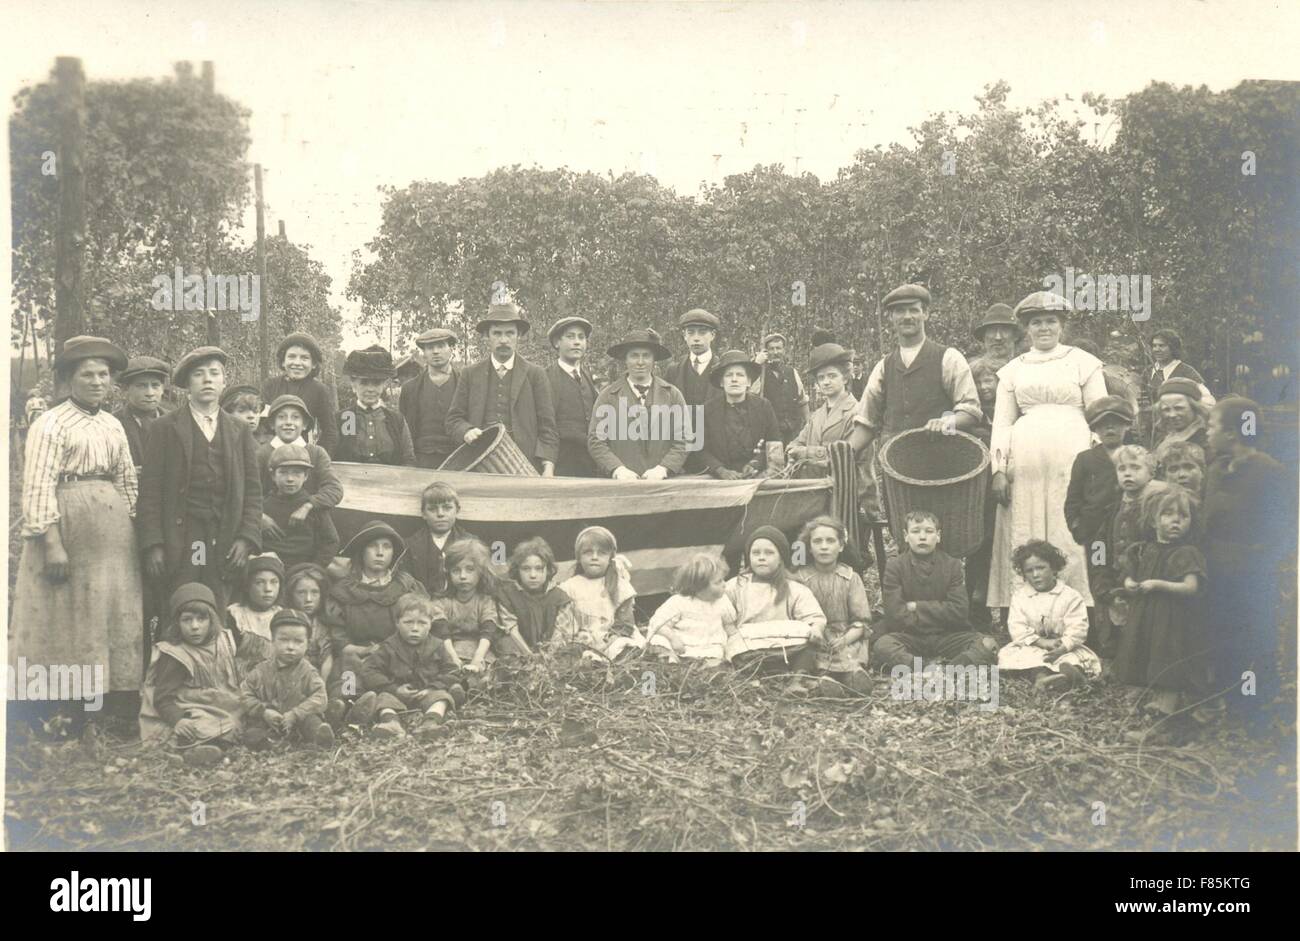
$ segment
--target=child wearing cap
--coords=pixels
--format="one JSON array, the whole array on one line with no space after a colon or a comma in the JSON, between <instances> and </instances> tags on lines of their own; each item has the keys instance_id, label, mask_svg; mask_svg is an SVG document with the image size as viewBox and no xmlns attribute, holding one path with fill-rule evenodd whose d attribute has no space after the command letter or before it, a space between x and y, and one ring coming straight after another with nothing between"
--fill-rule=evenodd
<instances>
[{"instance_id":1,"label":"child wearing cap","mask_svg":"<svg viewBox=\"0 0 1300 941\"><path fill-rule=\"evenodd\" d=\"M184 749L186 763L209 766L222 760L222 749L236 742L242 728L243 711L240 706L240 685L245 671L266 657L270 645L262 638L221 628L214 593L204 584L193 582L179 586L170 598L167 628L154 649L153 658L142 689L140 723L142 741L158 743L171 742Z\"/></svg>"},{"instance_id":2,"label":"child wearing cap","mask_svg":"<svg viewBox=\"0 0 1300 941\"><path fill-rule=\"evenodd\" d=\"M245 568L245 602L230 604L227 609L227 626L245 633L251 633L271 641L270 622L281 609L279 603L284 573L283 563L275 553L268 552L250 558Z\"/></svg>"},{"instance_id":3,"label":"child wearing cap","mask_svg":"<svg viewBox=\"0 0 1300 941\"><path fill-rule=\"evenodd\" d=\"M240 689L240 705L243 711L245 727L240 739L246 747L255 750L265 749L274 738L284 737L326 748L335 743L334 731L322 720L327 701L325 685L317 670L306 658L311 630L310 620L304 613L291 609L282 609L271 620L273 655L256 666L244 677Z\"/></svg>"},{"instance_id":4,"label":"child wearing cap","mask_svg":"<svg viewBox=\"0 0 1300 941\"><path fill-rule=\"evenodd\" d=\"M1113 457L1136 418L1131 405L1124 398L1106 396L1095 401L1085 409L1085 418L1099 442L1078 454L1073 462L1064 508L1066 522L1072 537L1084 549L1089 585L1096 606L1090 611L1089 646L1109 658L1112 652L1111 625L1107 615L1106 593L1114 586L1109 579L1107 531L1120 499L1119 482Z\"/></svg>"},{"instance_id":5,"label":"child wearing cap","mask_svg":"<svg viewBox=\"0 0 1300 941\"><path fill-rule=\"evenodd\" d=\"M263 405L260 393L256 387L251 385L236 385L226 388L219 400L221 409L239 421L248 425L255 435L260 427Z\"/></svg>"},{"instance_id":6,"label":"child wearing cap","mask_svg":"<svg viewBox=\"0 0 1300 941\"><path fill-rule=\"evenodd\" d=\"M266 419L275 434L272 440L258 447L257 455L264 495L274 490L270 462L273 455L284 446L294 445L305 449L311 466L302 489L308 499L300 503L291 517L293 526L304 524L316 510L329 510L339 505L343 496L343 487L333 471L330 455L321 447L308 442L305 437L315 425L315 419L302 399L291 395L284 395L273 401L267 411ZM274 530L272 522L264 511L263 530Z\"/></svg>"},{"instance_id":7,"label":"child wearing cap","mask_svg":"<svg viewBox=\"0 0 1300 941\"><path fill-rule=\"evenodd\" d=\"M162 397L171 370L169 365L163 361L150 357L137 357L129 360L127 367L118 378L125 400L122 406L113 414L121 423L126 434L132 457L138 473L143 463L144 447L153 423L164 414L162 407Z\"/></svg>"},{"instance_id":8,"label":"child wearing cap","mask_svg":"<svg viewBox=\"0 0 1300 941\"><path fill-rule=\"evenodd\" d=\"M331 645L334 656L334 676L328 679L341 698L352 699L361 693L360 672L362 660L392 634L396 627L398 601L408 593L426 594L423 586L409 574L396 566L406 547L403 538L389 525L373 520L356 533L343 548L342 553L349 561L349 569L330 589L327 601L325 619L331 626Z\"/></svg>"},{"instance_id":9,"label":"child wearing cap","mask_svg":"<svg viewBox=\"0 0 1300 941\"><path fill-rule=\"evenodd\" d=\"M285 337L277 349L276 361L283 371L281 375L268 378L263 386L262 393L264 402L272 402L284 395L297 396L305 405L307 410L315 419L316 442L329 456L335 456L337 433L336 417L338 410L337 397L333 389L319 379L324 361L319 345L313 337L304 333L291 333Z\"/></svg>"},{"instance_id":10,"label":"child wearing cap","mask_svg":"<svg viewBox=\"0 0 1300 941\"><path fill-rule=\"evenodd\" d=\"M303 520L298 517L302 508L311 505L311 498L304 486L313 468L306 446L287 444L275 449L270 458L271 488L263 503L263 515L276 525L263 529L263 548L278 555L287 567L310 561L327 567L338 553L340 539L328 507L317 507ZM325 452L317 448L323 457Z\"/></svg>"},{"instance_id":11,"label":"child wearing cap","mask_svg":"<svg viewBox=\"0 0 1300 941\"><path fill-rule=\"evenodd\" d=\"M965 588L962 563L940 549L941 527L937 516L929 511L913 510L905 518L905 551L887 561L882 587L885 611L885 633L876 639L872 648L872 660L886 673L897 667L912 669L916 658L925 658L926 662L962 665L990 665L996 661L998 646L991 636L971 630L969 619L969 599Z\"/></svg>"},{"instance_id":12,"label":"child wearing cap","mask_svg":"<svg viewBox=\"0 0 1300 941\"><path fill-rule=\"evenodd\" d=\"M310 632L306 655L307 659L325 679L333 673L333 655L329 626L324 619L325 602L330 583L322 567L309 561L289 567L286 571L284 597L287 606L305 615L310 623Z\"/></svg>"}]
</instances>

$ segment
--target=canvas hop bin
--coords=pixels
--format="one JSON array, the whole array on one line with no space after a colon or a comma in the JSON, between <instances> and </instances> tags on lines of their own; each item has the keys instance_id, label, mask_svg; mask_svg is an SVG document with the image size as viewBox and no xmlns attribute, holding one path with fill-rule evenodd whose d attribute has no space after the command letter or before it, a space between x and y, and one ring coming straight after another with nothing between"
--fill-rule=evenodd
<instances>
[{"instance_id":1,"label":"canvas hop bin","mask_svg":"<svg viewBox=\"0 0 1300 941\"><path fill-rule=\"evenodd\" d=\"M977 438L958 430L938 434L920 428L894 435L882 448L879 455L885 507L893 537L900 547L904 542L906 514L913 510L926 510L938 516L942 533L941 546L950 556L963 557L978 548L984 539L985 502L988 494L990 457L988 450Z\"/></svg>"},{"instance_id":2,"label":"canvas hop bin","mask_svg":"<svg viewBox=\"0 0 1300 941\"><path fill-rule=\"evenodd\" d=\"M460 446L440 465L439 470L483 473L524 477L540 477L538 471L510 437L503 424L495 423L485 427L482 434L472 443Z\"/></svg>"}]
</instances>

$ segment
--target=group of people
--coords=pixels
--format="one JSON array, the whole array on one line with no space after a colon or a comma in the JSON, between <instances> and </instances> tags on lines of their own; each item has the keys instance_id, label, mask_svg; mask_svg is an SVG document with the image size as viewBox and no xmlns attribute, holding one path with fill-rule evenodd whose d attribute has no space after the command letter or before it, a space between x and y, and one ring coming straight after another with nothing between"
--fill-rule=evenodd
<instances>
[{"instance_id":1,"label":"group of people","mask_svg":"<svg viewBox=\"0 0 1300 941\"><path fill-rule=\"evenodd\" d=\"M177 742L202 763L236 740L255 748L286 735L325 745L348 723L400 736L398 713L417 712L416 733L436 737L466 698L490 680L495 659L555 649L602 661L648 655L824 674L826 689L870 690L868 670L927 663L987 664L1030 673L1050 689L1097 679L1105 658L1155 713L1211 716L1218 688L1253 670L1260 700L1276 695L1277 574L1287 543L1288 474L1259 448L1259 406L1234 396L1215 403L1198 374L1177 361L1177 336L1167 333L1151 379L1160 419L1153 449L1127 443L1137 412L1126 386L1113 389L1100 359L1062 340L1070 305L1048 291L990 309L973 331L983 351L973 360L926 337L930 292L908 283L883 300L898 345L864 377L852 353L826 335L816 337L807 372L816 401L785 357L786 337L767 335L762 356L714 349L721 322L700 308L678 319L687 351L675 360L654 330L636 330L607 349L623 376L599 387L585 361L593 324L565 316L547 331L556 359L542 368L516 352L530 324L516 304L493 304L477 326L488 355L463 368L452 361L462 338L440 326L417 336L423 368L403 383L395 409L385 396L397 369L381 346L350 352L344 367L356 404L344 410L319 376L324 356L313 337L290 333L276 351L280 373L260 387L226 384L229 362L221 348L199 347L172 364L126 354L107 339L80 336L65 342L56 370L69 395L31 426L23 489L23 547L11 626L11 662L103 664L110 707L140 698L141 735ZM768 526L751 534L734 578L720 559L701 555L678 571L673 597L640 622L628 564L608 530L590 526L575 542L573 571L561 579L552 548L536 537L514 546L505 572L458 522L459 497L442 482L420 495L421 528L406 536L373 521L342 546L330 512L344 497L332 460L434 467L499 423L542 475L654 480L689 473L728 479L826 471L833 451L854 455L862 501L871 487L873 448L908 429L973 433L991 449L989 538L964 564L942 550L943 521L922 506L899 510L906 538L884 570L882 622L875 625L842 518L818 516L800 532L798 565L788 535ZM701 449L688 451L684 437L620 437L599 420L603 405L620 412L659 405L699 408ZM186 405L164 413L161 394L168 381L186 393ZM101 409L115 378L125 401L114 415ZM989 611L1000 611L1011 642L995 642Z\"/></svg>"}]
</instances>

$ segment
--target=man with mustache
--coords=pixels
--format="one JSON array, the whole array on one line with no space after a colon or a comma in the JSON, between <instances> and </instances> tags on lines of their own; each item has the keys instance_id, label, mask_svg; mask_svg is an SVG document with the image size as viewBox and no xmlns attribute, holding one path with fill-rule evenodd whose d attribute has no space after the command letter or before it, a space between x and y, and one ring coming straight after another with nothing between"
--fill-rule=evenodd
<instances>
[{"instance_id":1,"label":"man with mustache","mask_svg":"<svg viewBox=\"0 0 1300 941\"><path fill-rule=\"evenodd\" d=\"M446 421L447 430L455 442L467 444L474 442L488 425L500 422L517 446L539 469L542 476L554 476L559 444L551 389L544 368L523 359L516 351L520 338L528 332L529 324L521 309L514 302L492 303L486 317L477 324L477 332L486 339L490 353L489 357L463 370Z\"/></svg>"},{"instance_id":2,"label":"man with mustache","mask_svg":"<svg viewBox=\"0 0 1300 941\"><path fill-rule=\"evenodd\" d=\"M807 423L809 415L809 400L798 372L784 361L786 339L782 334L772 333L763 338L764 351L756 356L754 362L762 367L762 372L749 391L768 400L772 405L777 415L783 445L788 445Z\"/></svg>"}]
</instances>

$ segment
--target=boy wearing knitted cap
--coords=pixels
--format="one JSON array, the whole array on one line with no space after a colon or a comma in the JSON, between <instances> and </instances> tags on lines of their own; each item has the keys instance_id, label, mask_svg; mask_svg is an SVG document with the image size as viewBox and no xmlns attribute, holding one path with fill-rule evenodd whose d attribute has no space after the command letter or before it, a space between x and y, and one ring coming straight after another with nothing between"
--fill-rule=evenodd
<instances>
[{"instance_id":1,"label":"boy wearing knitted cap","mask_svg":"<svg viewBox=\"0 0 1300 941\"><path fill-rule=\"evenodd\" d=\"M325 568L332 562L340 547L340 538L328 507L316 507L304 519L300 518L300 509L311 506L312 497L304 487L313 467L307 448L300 445L282 445L272 453L269 460L272 488L263 500L263 515L275 525L263 528L263 546L266 551L276 553L287 567L304 562L314 562Z\"/></svg>"},{"instance_id":2,"label":"boy wearing knitted cap","mask_svg":"<svg viewBox=\"0 0 1300 941\"><path fill-rule=\"evenodd\" d=\"M293 609L280 609L271 620L273 655L252 669L244 678L240 688L240 706L243 712L245 725L241 738L243 744L253 750L265 749L274 738L287 737L324 747L333 746L335 739L334 732L322 719L327 703L325 684L317 670L306 658L310 638L311 624L308 615Z\"/></svg>"}]
</instances>

